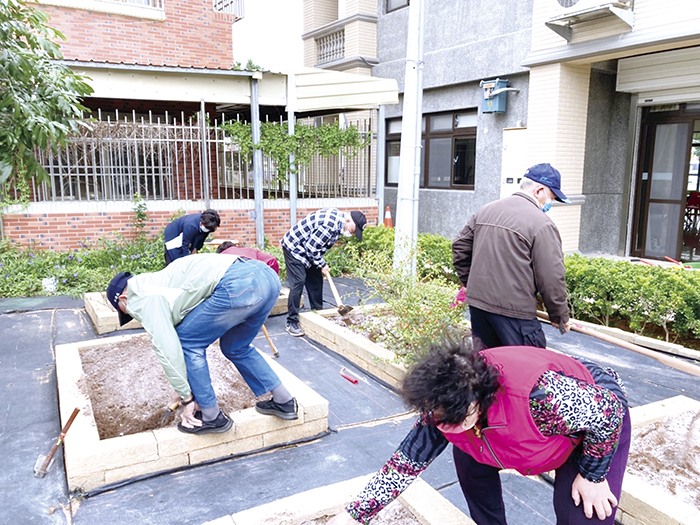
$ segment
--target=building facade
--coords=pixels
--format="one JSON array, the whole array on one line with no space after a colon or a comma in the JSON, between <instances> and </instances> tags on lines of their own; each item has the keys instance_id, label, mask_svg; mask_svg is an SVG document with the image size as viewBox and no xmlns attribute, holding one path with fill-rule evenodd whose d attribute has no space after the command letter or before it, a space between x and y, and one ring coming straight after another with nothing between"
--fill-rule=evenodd
<instances>
[{"instance_id":1,"label":"building facade","mask_svg":"<svg viewBox=\"0 0 700 525\"><path fill-rule=\"evenodd\" d=\"M131 234L135 195L145 199L151 221L148 231L157 234L178 211L200 211L208 207L218 210L223 220L216 237L236 239L250 245L261 239L261 225L269 241L276 243L295 221L315 209L332 206L364 211L371 225L377 221L376 201L368 182L347 175L362 171L344 159L342 173L336 168L333 179L320 181L313 170L301 170L298 176L298 200L292 208L289 183L277 177L276 165L267 158L257 165L243 156L222 131L221 124L227 120L285 120L289 89L287 74L240 70L236 63L251 55L238 46L233 50L233 24L245 17L244 0L40 0L38 7L50 14L49 24L67 36L61 47L65 64L88 77L94 93L83 102L91 111L92 129L58 152L39 152L50 179L32 187L29 208L12 207L4 211L2 229L4 237L41 248L72 249L80 242ZM255 178L262 177L262 190L255 194ZM259 35L264 38L265 20L261 18ZM247 42L252 50L257 42ZM276 44L284 46L284 37Z\"/></svg>"},{"instance_id":2,"label":"building facade","mask_svg":"<svg viewBox=\"0 0 700 525\"><path fill-rule=\"evenodd\" d=\"M490 3L475 1L452 3L424 0L424 22L422 165L418 231L454 237L472 214L483 205L514 191L527 166L547 161L562 171L564 192L573 199L571 205L555 206L550 213L561 231L565 251L690 260L698 256L698 150L700 126L696 117L700 98L697 75L700 29L692 0L681 0L670 5L654 0L539 0ZM376 76L396 78L403 91L409 5L408 0L379 0L377 7L377 64L371 71ZM386 147L384 199L395 207L401 127L401 106L386 106Z\"/></svg>"}]
</instances>

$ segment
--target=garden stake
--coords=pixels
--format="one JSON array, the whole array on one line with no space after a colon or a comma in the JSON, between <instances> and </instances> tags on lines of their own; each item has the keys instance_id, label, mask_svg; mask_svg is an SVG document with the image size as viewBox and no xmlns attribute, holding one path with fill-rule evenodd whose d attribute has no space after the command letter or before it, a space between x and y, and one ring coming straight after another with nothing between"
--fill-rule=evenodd
<instances>
[{"instance_id":1,"label":"garden stake","mask_svg":"<svg viewBox=\"0 0 700 525\"><path fill-rule=\"evenodd\" d=\"M350 306L343 304L333 281L332 277L328 273L327 278L332 292L335 299L339 315L344 316L346 315L354 308Z\"/></svg>"},{"instance_id":2,"label":"garden stake","mask_svg":"<svg viewBox=\"0 0 700 525\"><path fill-rule=\"evenodd\" d=\"M67 432L75 419L80 410L79 408L75 408L72 414L62 429L60 434L47 456L39 455L34 467L34 473L35 477L43 478L50 467L53 463L53 459L56 452L63 441Z\"/></svg>"},{"instance_id":3,"label":"garden stake","mask_svg":"<svg viewBox=\"0 0 700 525\"><path fill-rule=\"evenodd\" d=\"M279 357L279 353L270 336L265 326L263 324L262 326L262 330L273 352L273 356L276 358Z\"/></svg>"}]
</instances>

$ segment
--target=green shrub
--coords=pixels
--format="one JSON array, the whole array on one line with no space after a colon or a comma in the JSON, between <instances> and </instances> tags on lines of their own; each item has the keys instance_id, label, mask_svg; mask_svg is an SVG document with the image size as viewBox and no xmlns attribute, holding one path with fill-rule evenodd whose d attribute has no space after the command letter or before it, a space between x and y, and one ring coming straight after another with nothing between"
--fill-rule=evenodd
<instances>
[{"instance_id":1,"label":"green shrub","mask_svg":"<svg viewBox=\"0 0 700 525\"><path fill-rule=\"evenodd\" d=\"M452 309L451 305L458 290L459 286L446 282L443 277L426 279L419 276L405 275L403 272L392 270L392 262L388 254L380 252L365 252L356 274L362 277L374 294L381 297L387 305L387 314L370 318L361 328L375 334L375 339L396 354L398 361L409 364L418 360L427 353L432 345L451 337L467 337L470 333L465 316L465 304Z\"/></svg>"},{"instance_id":2,"label":"green shrub","mask_svg":"<svg viewBox=\"0 0 700 525\"><path fill-rule=\"evenodd\" d=\"M606 325L615 324L626 324L637 333L653 335L659 329L668 342L679 337L690 338L700 335L700 276L697 272L663 267L632 264L625 261L614 261L603 258L589 258L578 255L565 257L567 289L573 318L592 320Z\"/></svg>"},{"instance_id":3,"label":"green shrub","mask_svg":"<svg viewBox=\"0 0 700 525\"><path fill-rule=\"evenodd\" d=\"M452 241L440 235L432 234L419 234L417 242L418 246L417 263L417 271L420 277L426 279L443 279L448 282L458 284L459 280L453 266L452 259Z\"/></svg>"},{"instance_id":4,"label":"green shrub","mask_svg":"<svg viewBox=\"0 0 700 525\"><path fill-rule=\"evenodd\" d=\"M38 249L34 246L22 247L15 243L4 241L0 244L0 297L24 297L40 295L69 295L73 297L81 297L85 292L104 291L113 276L120 271L128 271L135 273L158 271L164 267L163 242L160 237L154 240L137 242L127 241L122 238L115 240L101 240L96 243L80 242L77 248L69 252L58 252L50 250Z\"/></svg>"}]
</instances>

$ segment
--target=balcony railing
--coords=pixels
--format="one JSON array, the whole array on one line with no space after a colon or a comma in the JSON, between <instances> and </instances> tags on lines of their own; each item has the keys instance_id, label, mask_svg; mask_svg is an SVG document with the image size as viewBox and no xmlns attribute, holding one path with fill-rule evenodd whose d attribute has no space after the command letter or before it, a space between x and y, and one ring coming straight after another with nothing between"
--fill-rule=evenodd
<instances>
[{"instance_id":1,"label":"balcony railing","mask_svg":"<svg viewBox=\"0 0 700 525\"><path fill-rule=\"evenodd\" d=\"M342 59L345 57L345 32L343 28L341 30L316 38L317 54L317 62L320 64Z\"/></svg>"},{"instance_id":2,"label":"balcony railing","mask_svg":"<svg viewBox=\"0 0 700 525\"><path fill-rule=\"evenodd\" d=\"M214 12L232 15L238 20L242 19L244 16L244 0L213 0L213 8Z\"/></svg>"}]
</instances>

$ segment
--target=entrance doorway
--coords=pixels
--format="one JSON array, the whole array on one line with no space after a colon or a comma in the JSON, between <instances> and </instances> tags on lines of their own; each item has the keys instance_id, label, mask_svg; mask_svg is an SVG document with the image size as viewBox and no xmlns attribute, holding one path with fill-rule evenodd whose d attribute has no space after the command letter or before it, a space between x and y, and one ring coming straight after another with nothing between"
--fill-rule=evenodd
<instances>
[{"instance_id":1,"label":"entrance doorway","mask_svg":"<svg viewBox=\"0 0 700 525\"><path fill-rule=\"evenodd\" d=\"M700 260L700 176L698 169L700 150L700 104L683 104L668 108L644 108L643 112L637 180L633 232L632 255L655 259L669 257L686 262Z\"/></svg>"}]
</instances>

